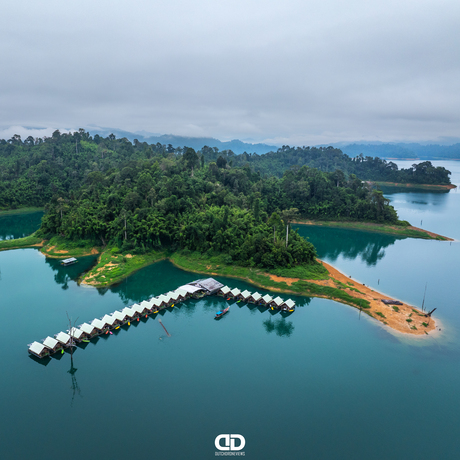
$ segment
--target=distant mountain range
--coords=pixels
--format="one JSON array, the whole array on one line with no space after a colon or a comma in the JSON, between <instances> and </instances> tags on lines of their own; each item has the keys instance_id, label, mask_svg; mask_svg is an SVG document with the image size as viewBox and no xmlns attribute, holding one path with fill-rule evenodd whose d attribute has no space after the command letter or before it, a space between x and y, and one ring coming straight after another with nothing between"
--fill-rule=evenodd
<instances>
[{"instance_id":1,"label":"distant mountain range","mask_svg":"<svg viewBox=\"0 0 460 460\"><path fill-rule=\"evenodd\" d=\"M460 159L460 142L452 145L409 143L357 143L349 144L342 142L340 143L322 144L322 146L331 145L340 149L346 154L352 157L362 154L366 156L378 157L386 159L418 159L423 160L446 159ZM252 153L262 154L272 151L276 152L280 146L257 143L250 143L239 140L223 141L208 137L190 137L152 133L144 131L134 133L117 129L103 128L89 128L88 131L93 135L98 134L105 137L112 133L119 138L125 137L131 141L135 139L152 144L160 143L166 145L170 144L174 147L191 147L199 151L203 146L216 147L220 150L232 150L235 154Z\"/></svg>"},{"instance_id":2,"label":"distant mountain range","mask_svg":"<svg viewBox=\"0 0 460 460\"><path fill-rule=\"evenodd\" d=\"M174 147L190 147L196 150L200 150L203 146L216 147L220 150L232 150L235 154L250 153L264 154L270 151L276 151L279 147L271 145L259 143L254 144L245 142L239 140L223 141L214 138L200 137L189 137L173 135L162 135L154 133L142 132L133 133L125 131L105 128L99 128L95 129L88 129L91 135L98 134L105 137L112 133L118 138L125 137L131 141L137 139L141 142L146 142L150 144L154 144L158 143L166 145L170 144Z\"/></svg>"}]
</instances>

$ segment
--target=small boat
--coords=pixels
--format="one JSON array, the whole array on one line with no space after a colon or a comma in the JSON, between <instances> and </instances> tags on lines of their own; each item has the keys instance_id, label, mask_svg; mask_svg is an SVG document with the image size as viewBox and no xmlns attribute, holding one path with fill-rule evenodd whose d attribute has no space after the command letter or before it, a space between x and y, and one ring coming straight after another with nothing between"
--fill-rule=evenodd
<instances>
[{"instance_id":1,"label":"small boat","mask_svg":"<svg viewBox=\"0 0 460 460\"><path fill-rule=\"evenodd\" d=\"M230 307L227 307L226 309L219 311L216 313L215 318L216 319L220 318L228 312Z\"/></svg>"}]
</instances>

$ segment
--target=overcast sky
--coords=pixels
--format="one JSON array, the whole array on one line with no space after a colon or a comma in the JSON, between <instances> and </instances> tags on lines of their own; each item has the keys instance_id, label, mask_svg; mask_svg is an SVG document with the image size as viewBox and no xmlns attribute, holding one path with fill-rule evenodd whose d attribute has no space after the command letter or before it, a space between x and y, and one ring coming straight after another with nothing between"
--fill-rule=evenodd
<instances>
[{"instance_id":1,"label":"overcast sky","mask_svg":"<svg viewBox=\"0 0 460 460\"><path fill-rule=\"evenodd\" d=\"M280 144L305 145L342 141L378 140L383 141L413 141L460 137L460 0L193 0L109 0L17 0L2 3L2 26L0 30L0 131L7 135L21 126L54 129L76 129L97 126L136 131L193 136L210 136L225 140L236 138Z\"/></svg>"}]
</instances>

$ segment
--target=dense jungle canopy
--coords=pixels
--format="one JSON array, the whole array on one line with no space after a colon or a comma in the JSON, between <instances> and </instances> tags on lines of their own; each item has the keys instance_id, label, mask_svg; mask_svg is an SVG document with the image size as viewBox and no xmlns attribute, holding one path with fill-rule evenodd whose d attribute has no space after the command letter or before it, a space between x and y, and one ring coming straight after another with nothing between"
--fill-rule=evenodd
<instances>
[{"instance_id":1,"label":"dense jungle canopy","mask_svg":"<svg viewBox=\"0 0 460 460\"><path fill-rule=\"evenodd\" d=\"M195 251L226 254L227 262L264 267L290 266L315 261L315 248L290 228L289 223L299 218L360 220L377 222L398 223L397 213L382 193L352 174L346 174L340 170L328 172L306 166L292 166L279 178L274 175L264 175L252 168L250 161L241 166L229 155L218 155L216 161L209 161L206 148L196 152L192 148L177 149L159 144L153 145L108 137L92 136L82 130L72 134L62 134L56 131L51 138L21 140L18 136L0 143L0 207L37 206L47 205L40 232L44 236L60 235L73 240L92 240L104 245L109 243L123 249L141 252L165 246Z\"/></svg>"}]
</instances>

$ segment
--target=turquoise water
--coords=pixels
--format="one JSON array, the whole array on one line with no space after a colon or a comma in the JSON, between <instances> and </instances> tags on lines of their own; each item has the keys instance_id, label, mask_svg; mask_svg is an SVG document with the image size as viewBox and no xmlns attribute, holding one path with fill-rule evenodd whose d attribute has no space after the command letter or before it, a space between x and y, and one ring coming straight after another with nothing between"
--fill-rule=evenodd
<instances>
[{"instance_id":1,"label":"turquoise water","mask_svg":"<svg viewBox=\"0 0 460 460\"><path fill-rule=\"evenodd\" d=\"M21 238L29 235L36 231L40 227L43 211L39 211L22 214L6 215L0 216L0 240Z\"/></svg>"},{"instance_id":2,"label":"turquoise water","mask_svg":"<svg viewBox=\"0 0 460 460\"><path fill-rule=\"evenodd\" d=\"M459 452L460 367L459 243L401 239L371 233L303 226L299 229L317 245L319 255L347 274L386 293L420 306L427 281L426 306L438 309L435 314L442 325L439 335L414 340L392 334L378 323L349 307L323 299L297 297L297 311L286 318L254 307L234 306L221 321L213 321L214 313L225 305L225 301L216 297L189 301L161 316L171 337L167 336L158 321L149 318L76 350L71 368L70 355L66 353L42 365L28 357L26 344L66 329L66 312L80 323L169 290L194 279L196 275L177 269L165 261L143 269L112 289L102 290L77 285L76 277L93 263L93 258L82 259L78 264L65 268L32 249L0 252L0 305L5 331L0 336L3 366L1 386L0 456L6 459L46 459L59 456L67 458L206 459L215 457L214 437L222 433L238 433L246 437L245 457L255 459L455 459ZM438 195L407 192L389 194L402 218L421 217L424 227L459 239L460 211L457 191L447 193L439 205ZM242 281L218 278L227 285L256 290Z\"/></svg>"}]
</instances>

